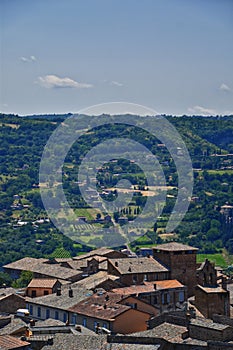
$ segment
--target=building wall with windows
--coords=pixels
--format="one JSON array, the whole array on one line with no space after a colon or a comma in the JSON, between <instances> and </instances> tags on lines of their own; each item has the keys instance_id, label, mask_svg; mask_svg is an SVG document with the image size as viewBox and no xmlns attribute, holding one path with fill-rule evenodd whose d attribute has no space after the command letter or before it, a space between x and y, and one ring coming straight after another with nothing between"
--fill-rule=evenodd
<instances>
[{"instance_id":1,"label":"building wall with windows","mask_svg":"<svg viewBox=\"0 0 233 350\"><path fill-rule=\"evenodd\" d=\"M49 318L59 320L65 323L68 319L68 312L67 312L64 310L48 307L31 303L27 303L26 307L28 308L30 315L33 319L41 320L45 320Z\"/></svg>"}]
</instances>

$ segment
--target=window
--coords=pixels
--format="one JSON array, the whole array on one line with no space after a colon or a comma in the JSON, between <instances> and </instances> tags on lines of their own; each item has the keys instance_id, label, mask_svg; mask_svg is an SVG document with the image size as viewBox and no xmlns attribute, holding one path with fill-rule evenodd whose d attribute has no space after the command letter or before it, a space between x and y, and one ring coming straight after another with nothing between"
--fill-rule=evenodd
<instances>
[{"instance_id":1,"label":"window","mask_svg":"<svg viewBox=\"0 0 233 350\"><path fill-rule=\"evenodd\" d=\"M38 307L37 312L37 316L40 317L41 317L41 307Z\"/></svg>"},{"instance_id":2,"label":"window","mask_svg":"<svg viewBox=\"0 0 233 350\"><path fill-rule=\"evenodd\" d=\"M44 295L48 295L49 293L48 289L47 291L46 289L44 292Z\"/></svg>"},{"instance_id":3,"label":"window","mask_svg":"<svg viewBox=\"0 0 233 350\"><path fill-rule=\"evenodd\" d=\"M46 319L50 318L50 310L48 309L46 309Z\"/></svg>"},{"instance_id":4,"label":"window","mask_svg":"<svg viewBox=\"0 0 233 350\"><path fill-rule=\"evenodd\" d=\"M63 322L66 323L68 318L67 319L67 314L65 313L63 313Z\"/></svg>"},{"instance_id":5,"label":"window","mask_svg":"<svg viewBox=\"0 0 233 350\"><path fill-rule=\"evenodd\" d=\"M184 302L184 291L180 291L182 292L179 292L179 302Z\"/></svg>"},{"instance_id":6,"label":"window","mask_svg":"<svg viewBox=\"0 0 233 350\"><path fill-rule=\"evenodd\" d=\"M85 318L83 318L83 326L86 327L87 325L87 319Z\"/></svg>"},{"instance_id":7,"label":"window","mask_svg":"<svg viewBox=\"0 0 233 350\"><path fill-rule=\"evenodd\" d=\"M103 323L103 328L109 329L108 328L108 327L106 323Z\"/></svg>"},{"instance_id":8,"label":"window","mask_svg":"<svg viewBox=\"0 0 233 350\"><path fill-rule=\"evenodd\" d=\"M154 304L156 305L158 301L157 300L157 296L154 296Z\"/></svg>"},{"instance_id":9,"label":"window","mask_svg":"<svg viewBox=\"0 0 233 350\"><path fill-rule=\"evenodd\" d=\"M31 295L32 299L34 297L36 297L36 290L32 290Z\"/></svg>"},{"instance_id":10,"label":"window","mask_svg":"<svg viewBox=\"0 0 233 350\"><path fill-rule=\"evenodd\" d=\"M133 283L137 283L137 275L133 275Z\"/></svg>"},{"instance_id":11,"label":"window","mask_svg":"<svg viewBox=\"0 0 233 350\"><path fill-rule=\"evenodd\" d=\"M31 305L29 305L29 311L30 315L33 315L33 306Z\"/></svg>"},{"instance_id":12,"label":"window","mask_svg":"<svg viewBox=\"0 0 233 350\"><path fill-rule=\"evenodd\" d=\"M144 274L144 281L148 281L148 275L146 274Z\"/></svg>"},{"instance_id":13,"label":"window","mask_svg":"<svg viewBox=\"0 0 233 350\"><path fill-rule=\"evenodd\" d=\"M72 324L76 324L77 322L77 316L78 315L74 314L72 316Z\"/></svg>"},{"instance_id":14,"label":"window","mask_svg":"<svg viewBox=\"0 0 233 350\"><path fill-rule=\"evenodd\" d=\"M58 311L55 311L55 319L58 320L59 319L59 315Z\"/></svg>"},{"instance_id":15,"label":"window","mask_svg":"<svg viewBox=\"0 0 233 350\"><path fill-rule=\"evenodd\" d=\"M162 304L168 304L170 301L170 294L168 293L163 293L162 296Z\"/></svg>"}]
</instances>

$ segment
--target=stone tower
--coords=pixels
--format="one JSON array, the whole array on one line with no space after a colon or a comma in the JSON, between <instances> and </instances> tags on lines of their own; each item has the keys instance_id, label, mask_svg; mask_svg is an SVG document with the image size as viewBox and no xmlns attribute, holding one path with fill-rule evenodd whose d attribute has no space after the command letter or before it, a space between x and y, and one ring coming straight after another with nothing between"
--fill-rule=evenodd
<instances>
[{"instance_id":1,"label":"stone tower","mask_svg":"<svg viewBox=\"0 0 233 350\"><path fill-rule=\"evenodd\" d=\"M196 278L196 254L198 249L193 247L175 242L169 242L171 243L162 244L157 246L153 248L153 257L167 267L170 271L170 279L176 279L183 284L187 286L188 292L188 296L194 295L194 290L197 283Z\"/></svg>"}]
</instances>

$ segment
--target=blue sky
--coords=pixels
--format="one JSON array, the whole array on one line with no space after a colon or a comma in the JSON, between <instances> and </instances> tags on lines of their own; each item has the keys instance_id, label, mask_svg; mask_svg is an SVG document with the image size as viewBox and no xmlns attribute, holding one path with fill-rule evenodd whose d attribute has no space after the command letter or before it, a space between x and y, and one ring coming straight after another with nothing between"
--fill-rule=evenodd
<instances>
[{"instance_id":1,"label":"blue sky","mask_svg":"<svg viewBox=\"0 0 233 350\"><path fill-rule=\"evenodd\" d=\"M200 115L233 113L233 0L227 0L84 0L0 0L1 44L0 112L23 114L76 112L83 108L96 104L121 101L140 104L155 109L158 113Z\"/></svg>"}]
</instances>

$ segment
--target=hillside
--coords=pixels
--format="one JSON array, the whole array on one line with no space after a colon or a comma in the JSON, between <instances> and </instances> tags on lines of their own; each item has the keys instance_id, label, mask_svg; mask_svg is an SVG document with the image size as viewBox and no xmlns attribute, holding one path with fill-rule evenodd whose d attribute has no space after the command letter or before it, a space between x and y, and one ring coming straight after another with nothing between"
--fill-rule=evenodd
<instances>
[{"instance_id":1,"label":"hillside","mask_svg":"<svg viewBox=\"0 0 233 350\"><path fill-rule=\"evenodd\" d=\"M101 245L111 245L111 241L101 241L102 237L93 234L96 228L107 227L108 223L104 222L102 214L97 218L98 213L87 205L83 199L76 183L81 158L96 144L113 137L129 137L145 145L158 159L162 167L169 188L166 205L157 223L157 229L145 231L142 236L141 227L134 227L141 237L135 242L131 244L133 248L143 245L155 244L163 239L169 239L169 236L164 236L164 230L177 196L177 189L178 181L176 168L166 148L158 146L160 141L144 131L121 125L113 127L111 132L104 126L86 134L78 143L74 144L67 156L63 171L63 186L70 205L76 212L77 216L85 216L88 222L89 230L81 242L76 242L61 234L50 222L42 203L38 186L39 180L39 168L41 156L45 145L50 135L61 122L70 115L57 115L21 117L1 114L0 119L0 235L0 266L27 255L38 257L60 255L75 255L82 251L89 250L90 246ZM172 237L200 248L201 253L219 253L224 248L233 254L233 225L227 225L224 217L220 212L220 207L227 202L233 205L233 121L233 116L219 117L175 117L167 116L168 120L173 123L182 136L188 148L193 164L195 181L192 201L184 219ZM136 194L128 207L122 207L113 215L117 222L121 216L127 220L134 220L144 207L146 200L147 181L140 168L129 162L118 160L117 164L109 162L98 174L98 184L100 193L108 199L113 200L117 194L111 190L120 179L129 179L133 185ZM65 214L59 220L66 220Z\"/></svg>"}]
</instances>

